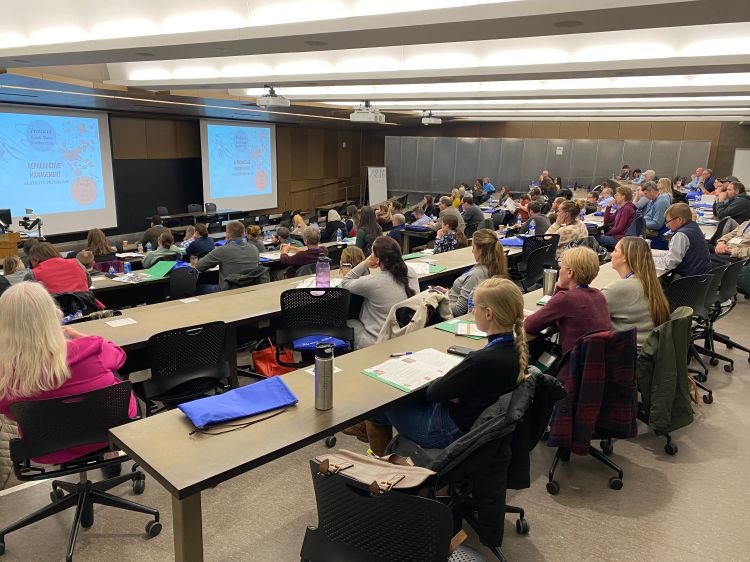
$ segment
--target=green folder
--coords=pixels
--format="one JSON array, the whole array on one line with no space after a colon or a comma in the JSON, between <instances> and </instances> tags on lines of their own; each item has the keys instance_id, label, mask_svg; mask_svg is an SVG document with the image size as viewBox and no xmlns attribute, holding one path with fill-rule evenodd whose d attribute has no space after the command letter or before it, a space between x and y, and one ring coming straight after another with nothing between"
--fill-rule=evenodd
<instances>
[{"instance_id":1,"label":"green folder","mask_svg":"<svg viewBox=\"0 0 750 562\"><path fill-rule=\"evenodd\" d=\"M430 274L439 273L446 270L447 268L446 266L442 266L438 265L430 264L429 269Z\"/></svg>"},{"instance_id":2,"label":"green folder","mask_svg":"<svg viewBox=\"0 0 750 562\"><path fill-rule=\"evenodd\" d=\"M457 328L459 324L468 324L472 322L466 320L462 320L457 322L449 321L445 321L434 325L434 328L445 331L450 333L457 334ZM470 339L479 340L484 338L481 336L468 335L470 336L462 336Z\"/></svg>"},{"instance_id":3,"label":"green folder","mask_svg":"<svg viewBox=\"0 0 750 562\"><path fill-rule=\"evenodd\" d=\"M159 261L150 268L142 273L153 279L161 279L172 270L175 266L177 262L175 261Z\"/></svg>"},{"instance_id":4,"label":"green folder","mask_svg":"<svg viewBox=\"0 0 750 562\"><path fill-rule=\"evenodd\" d=\"M415 252L417 253L412 253L404 255L403 254L403 259L406 260L416 259L421 257L425 257L427 255L420 252Z\"/></svg>"}]
</instances>

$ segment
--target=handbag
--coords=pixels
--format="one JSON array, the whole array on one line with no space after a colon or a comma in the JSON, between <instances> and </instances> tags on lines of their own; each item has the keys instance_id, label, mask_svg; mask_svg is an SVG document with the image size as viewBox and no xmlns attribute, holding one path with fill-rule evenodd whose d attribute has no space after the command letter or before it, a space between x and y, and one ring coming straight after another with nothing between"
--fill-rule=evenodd
<instances>
[{"instance_id":1,"label":"handbag","mask_svg":"<svg viewBox=\"0 0 750 562\"><path fill-rule=\"evenodd\" d=\"M435 471L413 465L410 459L395 454L381 457L356 453L346 450L338 450L334 452L318 456L313 459L319 464L319 474L326 476L338 474L350 480L357 486L367 488L373 496L395 490L431 498L434 494Z\"/></svg>"},{"instance_id":2,"label":"handbag","mask_svg":"<svg viewBox=\"0 0 750 562\"><path fill-rule=\"evenodd\" d=\"M294 371L296 368L291 368L280 365L276 362L276 344L275 346L269 337L256 343L251 353L254 372L263 377L273 377ZM295 362L292 351L285 349L281 354L285 361L291 363Z\"/></svg>"}]
</instances>

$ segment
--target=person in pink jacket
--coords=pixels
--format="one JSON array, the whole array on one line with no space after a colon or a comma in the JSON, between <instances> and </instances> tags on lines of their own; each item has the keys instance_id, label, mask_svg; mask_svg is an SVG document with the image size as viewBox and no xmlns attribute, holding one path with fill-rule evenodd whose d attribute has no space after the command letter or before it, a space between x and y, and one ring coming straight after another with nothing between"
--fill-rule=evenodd
<instances>
[{"instance_id":1,"label":"person in pink jacket","mask_svg":"<svg viewBox=\"0 0 750 562\"><path fill-rule=\"evenodd\" d=\"M62 397L96 390L121 382L114 372L124 364L126 356L122 349L98 336L87 336L69 327L61 327L60 322L62 315L54 300L40 283L22 282L5 291L0 298L0 414L12 419L10 408L16 402ZM106 442L75 447L33 459L42 464L60 464L80 457L107 446ZM131 395L128 414L132 418L138 417L135 397Z\"/></svg>"}]
</instances>

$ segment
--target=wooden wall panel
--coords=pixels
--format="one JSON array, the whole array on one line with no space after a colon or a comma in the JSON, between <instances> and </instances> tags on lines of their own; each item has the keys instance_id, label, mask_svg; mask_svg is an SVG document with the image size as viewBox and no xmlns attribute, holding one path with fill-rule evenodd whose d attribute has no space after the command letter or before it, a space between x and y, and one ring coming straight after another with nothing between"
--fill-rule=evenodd
<instances>
[{"instance_id":1,"label":"wooden wall panel","mask_svg":"<svg viewBox=\"0 0 750 562\"><path fill-rule=\"evenodd\" d=\"M307 178L322 179L324 176L324 149L325 135L323 129L310 129L306 132L308 133L307 152Z\"/></svg>"},{"instance_id":2,"label":"wooden wall panel","mask_svg":"<svg viewBox=\"0 0 750 562\"><path fill-rule=\"evenodd\" d=\"M532 122L527 122L518 121L514 122L506 122L505 124L503 138L528 138L532 137Z\"/></svg>"},{"instance_id":3,"label":"wooden wall panel","mask_svg":"<svg viewBox=\"0 0 750 562\"><path fill-rule=\"evenodd\" d=\"M286 182L291 179L292 167L292 130L288 127L280 127L276 126L276 149L277 171L277 182Z\"/></svg>"},{"instance_id":4,"label":"wooden wall panel","mask_svg":"<svg viewBox=\"0 0 750 562\"><path fill-rule=\"evenodd\" d=\"M651 123L651 140L681 140L684 138L685 128L685 122L655 121Z\"/></svg>"},{"instance_id":5,"label":"wooden wall panel","mask_svg":"<svg viewBox=\"0 0 750 562\"><path fill-rule=\"evenodd\" d=\"M632 122L620 122L619 135L617 138L624 139L651 139L651 122L638 122L634 121Z\"/></svg>"},{"instance_id":6,"label":"wooden wall panel","mask_svg":"<svg viewBox=\"0 0 750 562\"><path fill-rule=\"evenodd\" d=\"M146 140L147 154L149 159L164 159L179 158L179 153L177 146L177 139L175 122L170 120L162 120L148 119L146 122Z\"/></svg>"},{"instance_id":7,"label":"wooden wall panel","mask_svg":"<svg viewBox=\"0 0 750 562\"><path fill-rule=\"evenodd\" d=\"M532 122L532 138L560 138L560 122L534 121L536 122Z\"/></svg>"},{"instance_id":8,"label":"wooden wall panel","mask_svg":"<svg viewBox=\"0 0 750 562\"><path fill-rule=\"evenodd\" d=\"M339 155L338 132L335 130L324 130L323 157L323 174L324 178L335 178L338 174L338 161Z\"/></svg>"},{"instance_id":9,"label":"wooden wall panel","mask_svg":"<svg viewBox=\"0 0 750 562\"><path fill-rule=\"evenodd\" d=\"M589 133L589 122L561 122L560 125L559 138L568 139L573 139L590 138Z\"/></svg>"},{"instance_id":10,"label":"wooden wall panel","mask_svg":"<svg viewBox=\"0 0 750 562\"><path fill-rule=\"evenodd\" d=\"M620 139L620 122L605 122L593 121L589 122L588 135L588 139Z\"/></svg>"},{"instance_id":11,"label":"wooden wall panel","mask_svg":"<svg viewBox=\"0 0 750 562\"><path fill-rule=\"evenodd\" d=\"M146 119L110 117L110 131L114 159L147 159L146 138Z\"/></svg>"},{"instance_id":12,"label":"wooden wall panel","mask_svg":"<svg viewBox=\"0 0 750 562\"><path fill-rule=\"evenodd\" d=\"M308 137L307 130L300 128L291 128L291 154L290 159L291 161L289 179L294 180L301 180L308 177L308 157L307 153Z\"/></svg>"},{"instance_id":13,"label":"wooden wall panel","mask_svg":"<svg viewBox=\"0 0 750 562\"><path fill-rule=\"evenodd\" d=\"M200 133L198 121L185 120L175 121L175 132L177 144L177 152L179 158L197 158L201 157Z\"/></svg>"}]
</instances>

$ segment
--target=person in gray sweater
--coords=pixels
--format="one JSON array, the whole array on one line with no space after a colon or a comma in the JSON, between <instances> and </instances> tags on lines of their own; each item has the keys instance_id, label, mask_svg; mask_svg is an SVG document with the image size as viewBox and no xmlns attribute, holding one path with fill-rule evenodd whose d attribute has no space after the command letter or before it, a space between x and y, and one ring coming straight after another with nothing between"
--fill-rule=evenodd
<instances>
[{"instance_id":1,"label":"person in gray sweater","mask_svg":"<svg viewBox=\"0 0 750 562\"><path fill-rule=\"evenodd\" d=\"M358 319L347 321L354 330L356 349L361 349L374 344L383 325L392 307L419 292L419 284L416 272L405 265L398 242L389 237L380 236L372 243L372 251L367 259L352 269L344 278L340 286L348 290L353 294L362 296L364 301ZM370 275L370 268L379 268L382 273Z\"/></svg>"},{"instance_id":2,"label":"person in gray sweater","mask_svg":"<svg viewBox=\"0 0 750 562\"><path fill-rule=\"evenodd\" d=\"M442 221L445 216L450 215L454 215L458 221L458 230L463 232L465 228L465 224L464 219L456 207L453 206L451 198L446 196L440 198L438 206L440 210L439 213L438 220L433 223L431 222L426 224L436 233L442 226Z\"/></svg>"},{"instance_id":3,"label":"person in gray sweater","mask_svg":"<svg viewBox=\"0 0 750 562\"><path fill-rule=\"evenodd\" d=\"M219 286L204 286L200 292L215 292L225 287L224 279L230 274L246 274L259 267L259 251L254 245L250 245L243 238L246 229L241 222L232 221L227 224L226 239L226 245L216 247L197 262L196 269L202 272L219 265Z\"/></svg>"},{"instance_id":4,"label":"person in gray sweater","mask_svg":"<svg viewBox=\"0 0 750 562\"><path fill-rule=\"evenodd\" d=\"M463 211L462 215L467 228L472 232L476 230L481 225L485 218L483 211L478 206L474 205L474 198L470 195L465 195L463 198Z\"/></svg>"},{"instance_id":5,"label":"person in gray sweater","mask_svg":"<svg viewBox=\"0 0 750 562\"><path fill-rule=\"evenodd\" d=\"M477 263L470 269L457 278L450 289L438 286L436 290L448 295L452 314L456 317L467 314L469 299L477 285L485 279L496 277L508 278L508 268L507 261L502 244L498 241L496 233L490 229L480 229L475 232L472 239L472 253Z\"/></svg>"},{"instance_id":6,"label":"person in gray sweater","mask_svg":"<svg viewBox=\"0 0 750 562\"><path fill-rule=\"evenodd\" d=\"M611 255L613 267L620 277L602 289L608 305L613 328L620 331L635 327L637 331L637 345L639 350L653 329L670 320L670 307L657 275L649 244L641 237L623 237L616 245Z\"/></svg>"}]
</instances>

